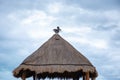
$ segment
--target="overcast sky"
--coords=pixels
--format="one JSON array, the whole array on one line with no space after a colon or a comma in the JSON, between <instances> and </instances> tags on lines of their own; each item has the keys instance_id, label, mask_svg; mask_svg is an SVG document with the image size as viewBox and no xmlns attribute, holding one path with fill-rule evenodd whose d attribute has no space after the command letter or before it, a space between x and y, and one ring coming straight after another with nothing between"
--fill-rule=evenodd
<instances>
[{"instance_id":1,"label":"overcast sky","mask_svg":"<svg viewBox=\"0 0 120 80\"><path fill-rule=\"evenodd\" d=\"M0 80L21 80L16 78L12 77L12 72L15 68L21 64L24 59L31 54L37 49L45 42L54 34L53 29L57 27L55 26L59 26L62 30L60 33L61 36L71 44L79 51L90 60L92 64L96 67L99 76L98 76L97 80L120 80L120 0L0 0Z\"/></svg>"}]
</instances>

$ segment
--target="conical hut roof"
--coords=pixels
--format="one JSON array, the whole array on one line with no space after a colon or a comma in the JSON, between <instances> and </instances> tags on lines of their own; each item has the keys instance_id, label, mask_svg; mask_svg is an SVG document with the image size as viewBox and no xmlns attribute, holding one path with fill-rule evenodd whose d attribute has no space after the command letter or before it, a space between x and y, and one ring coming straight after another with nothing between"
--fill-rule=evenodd
<instances>
[{"instance_id":1,"label":"conical hut roof","mask_svg":"<svg viewBox=\"0 0 120 80\"><path fill-rule=\"evenodd\" d=\"M46 73L51 74L52 78L53 77L58 77L61 77L57 75L54 74L54 76L52 74L54 73L56 73L61 74L65 72L69 73L82 72L81 74L83 74L83 73L88 71L89 73L90 71L90 75L96 77L97 75L97 73L95 67L91 64L89 60L78 51L70 44L65 40L58 34L55 34L46 42L32 54L25 59L20 66L17 67L13 72L13 73L15 77L21 77L22 72L26 70L29 71L29 74L27 74L28 77L32 76L33 73L43 75L41 74ZM46 75L47 77L51 77L49 76L51 75ZM68 77L71 77L69 74ZM42 76L41 77L42 79Z\"/></svg>"}]
</instances>

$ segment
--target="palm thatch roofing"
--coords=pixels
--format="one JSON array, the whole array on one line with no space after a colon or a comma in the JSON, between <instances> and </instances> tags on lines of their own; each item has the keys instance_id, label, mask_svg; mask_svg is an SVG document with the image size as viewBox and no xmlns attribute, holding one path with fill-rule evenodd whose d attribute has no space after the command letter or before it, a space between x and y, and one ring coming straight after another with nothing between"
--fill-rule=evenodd
<instances>
[{"instance_id":1,"label":"palm thatch roofing","mask_svg":"<svg viewBox=\"0 0 120 80\"><path fill-rule=\"evenodd\" d=\"M90 77L97 77L97 72L95 68L88 59L84 56L78 51L70 44L65 40L58 34L56 33L46 42L32 54L25 59L13 72L13 75L18 78L22 76L23 72L26 72L26 77L30 77L34 75L35 74L37 74L38 78L47 78L45 77L53 78L57 77L64 78L68 78L81 77L85 72L89 72L90 73Z\"/></svg>"}]
</instances>

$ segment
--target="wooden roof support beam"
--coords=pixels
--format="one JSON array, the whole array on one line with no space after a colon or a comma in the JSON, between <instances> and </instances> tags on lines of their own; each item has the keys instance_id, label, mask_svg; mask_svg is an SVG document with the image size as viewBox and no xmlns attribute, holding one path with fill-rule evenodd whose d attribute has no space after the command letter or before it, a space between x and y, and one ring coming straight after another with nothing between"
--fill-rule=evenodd
<instances>
[{"instance_id":1,"label":"wooden roof support beam","mask_svg":"<svg viewBox=\"0 0 120 80\"><path fill-rule=\"evenodd\" d=\"M33 80L38 80L38 79L36 72L33 76Z\"/></svg>"},{"instance_id":2,"label":"wooden roof support beam","mask_svg":"<svg viewBox=\"0 0 120 80\"><path fill-rule=\"evenodd\" d=\"M89 72L86 72L86 80L89 80Z\"/></svg>"},{"instance_id":3,"label":"wooden roof support beam","mask_svg":"<svg viewBox=\"0 0 120 80\"><path fill-rule=\"evenodd\" d=\"M33 75L33 80L35 80L35 75Z\"/></svg>"},{"instance_id":4,"label":"wooden roof support beam","mask_svg":"<svg viewBox=\"0 0 120 80\"><path fill-rule=\"evenodd\" d=\"M95 80L95 77L92 77L91 80Z\"/></svg>"},{"instance_id":5,"label":"wooden roof support beam","mask_svg":"<svg viewBox=\"0 0 120 80\"><path fill-rule=\"evenodd\" d=\"M84 74L83 76L83 80L86 80L86 76Z\"/></svg>"},{"instance_id":6,"label":"wooden roof support beam","mask_svg":"<svg viewBox=\"0 0 120 80\"><path fill-rule=\"evenodd\" d=\"M21 78L23 79L21 80L26 80L26 72L23 72Z\"/></svg>"}]
</instances>

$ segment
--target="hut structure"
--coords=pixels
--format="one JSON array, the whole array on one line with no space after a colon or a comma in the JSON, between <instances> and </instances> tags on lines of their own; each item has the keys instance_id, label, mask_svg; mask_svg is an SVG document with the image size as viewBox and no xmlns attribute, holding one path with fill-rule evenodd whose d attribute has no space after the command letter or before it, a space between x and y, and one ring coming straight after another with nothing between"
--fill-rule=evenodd
<instances>
[{"instance_id":1,"label":"hut structure","mask_svg":"<svg viewBox=\"0 0 120 80\"><path fill-rule=\"evenodd\" d=\"M81 77L84 80L95 80L95 79L97 76L98 75L96 69L86 57L84 56L78 51L70 44L57 33L60 31L58 31L46 42L32 54L25 59L13 72L13 75L18 78L22 78L20 79L25 80L26 78L33 77L33 80L36 80L48 78L53 79L53 78L68 79L79 80Z\"/></svg>"}]
</instances>

